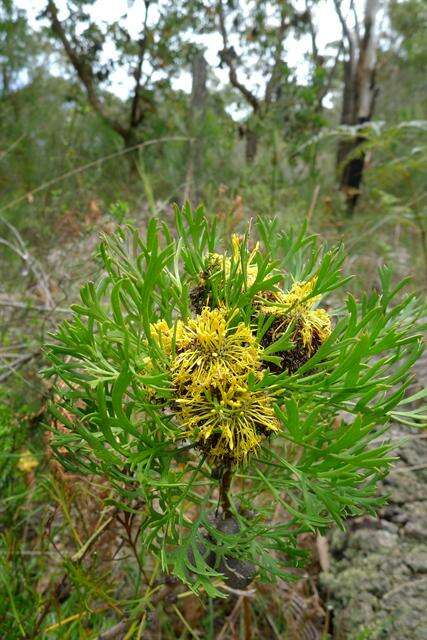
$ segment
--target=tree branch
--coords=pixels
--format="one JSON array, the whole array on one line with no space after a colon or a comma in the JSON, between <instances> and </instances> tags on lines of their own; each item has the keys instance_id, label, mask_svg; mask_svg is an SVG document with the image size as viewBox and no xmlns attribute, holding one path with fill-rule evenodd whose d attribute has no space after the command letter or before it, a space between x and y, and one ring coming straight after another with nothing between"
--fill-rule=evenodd
<instances>
[{"instance_id":1,"label":"tree branch","mask_svg":"<svg viewBox=\"0 0 427 640\"><path fill-rule=\"evenodd\" d=\"M338 48L332 67L330 67L326 82L324 84L322 89L319 93L318 100L318 108L320 109L322 106L322 102L324 98L331 89L332 82L335 75L337 69L340 56L343 50L343 43L341 42Z\"/></svg>"},{"instance_id":2,"label":"tree branch","mask_svg":"<svg viewBox=\"0 0 427 640\"><path fill-rule=\"evenodd\" d=\"M360 37L360 28L359 21L355 5L354 0L351 0L350 5L353 15L355 23L354 27L356 36L357 44L360 45L361 38Z\"/></svg>"},{"instance_id":3,"label":"tree branch","mask_svg":"<svg viewBox=\"0 0 427 640\"><path fill-rule=\"evenodd\" d=\"M9 364L7 363L2 367L1 371L5 371L0 376L0 383L2 383L10 377L15 374L15 372L25 364L40 355L40 349L36 351L31 353L25 354L15 359L15 361Z\"/></svg>"},{"instance_id":4,"label":"tree branch","mask_svg":"<svg viewBox=\"0 0 427 640\"><path fill-rule=\"evenodd\" d=\"M148 12L151 0L144 0L145 10L145 14L142 32L142 36L139 41L139 51L136 69L134 74L135 80L135 85L131 108L130 125L131 129L137 127L141 122L143 120L144 114L140 107L140 96L141 86L142 70L147 44L147 34Z\"/></svg>"},{"instance_id":5,"label":"tree branch","mask_svg":"<svg viewBox=\"0 0 427 640\"><path fill-rule=\"evenodd\" d=\"M319 52L317 44L317 36L313 21L313 18L311 9L311 5L308 0L306 0L306 11L308 22L308 26L310 34L311 41L312 47L312 53L314 61L318 64L319 58Z\"/></svg>"},{"instance_id":6,"label":"tree branch","mask_svg":"<svg viewBox=\"0 0 427 640\"><path fill-rule=\"evenodd\" d=\"M348 27L348 26L341 10L341 0L333 0L337 15L341 24L343 35L346 37L349 51L350 62L353 66L355 55L355 47L354 36Z\"/></svg>"},{"instance_id":7,"label":"tree branch","mask_svg":"<svg viewBox=\"0 0 427 640\"><path fill-rule=\"evenodd\" d=\"M365 10L363 38L360 45L360 52L357 73L358 97L358 113L357 111L358 122L362 122L371 119L374 106L375 96L376 43L375 32L375 21L378 9L378 0L367 0Z\"/></svg>"},{"instance_id":8,"label":"tree branch","mask_svg":"<svg viewBox=\"0 0 427 640\"><path fill-rule=\"evenodd\" d=\"M270 78L266 85L265 96L265 102L268 106L271 103L273 91L276 85L280 75L281 56L283 51L283 43L286 30L290 25L290 23L286 21L286 2L282 6L280 23L277 30L277 36L276 47L273 66Z\"/></svg>"},{"instance_id":9,"label":"tree branch","mask_svg":"<svg viewBox=\"0 0 427 640\"><path fill-rule=\"evenodd\" d=\"M49 0L45 13L49 16L53 33L61 42L68 58L75 70L86 91L89 102L96 113L103 119L106 124L120 135L126 141L129 135L129 130L116 120L107 115L104 106L100 100L98 95L92 67L85 56L81 55L72 45L58 16L58 10L54 1Z\"/></svg>"},{"instance_id":10,"label":"tree branch","mask_svg":"<svg viewBox=\"0 0 427 640\"><path fill-rule=\"evenodd\" d=\"M230 47L228 43L228 37L226 29L224 12L222 0L217 3L217 11L219 19L219 23L220 31L223 41L224 48L219 54L222 61L228 66L230 83L236 88L237 88L247 101L252 107L255 113L259 110L260 104L256 96L244 85L240 82L237 76L237 72L235 66L235 62L237 57L233 47Z\"/></svg>"}]
</instances>

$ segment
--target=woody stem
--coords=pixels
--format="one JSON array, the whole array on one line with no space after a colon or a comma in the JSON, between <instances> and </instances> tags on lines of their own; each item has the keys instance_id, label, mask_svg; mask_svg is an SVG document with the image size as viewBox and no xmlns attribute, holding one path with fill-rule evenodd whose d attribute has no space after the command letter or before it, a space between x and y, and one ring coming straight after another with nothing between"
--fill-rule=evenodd
<instances>
[{"instance_id":1,"label":"woody stem","mask_svg":"<svg viewBox=\"0 0 427 640\"><path fill-rule=\"evenodd\" d=\"M231 505L228 493L230 489L233 472L232 470L231 463L228 463L226 467L224 467L223 472L221 476L219 488L219 500L224 516L228 516L231 515Z\"/></svg>"}]
</instances>

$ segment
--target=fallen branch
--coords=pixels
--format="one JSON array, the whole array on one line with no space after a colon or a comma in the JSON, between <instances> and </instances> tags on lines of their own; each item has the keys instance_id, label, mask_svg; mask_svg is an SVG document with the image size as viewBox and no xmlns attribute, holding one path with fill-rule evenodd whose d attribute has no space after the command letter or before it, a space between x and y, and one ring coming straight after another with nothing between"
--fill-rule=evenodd
<instances>
[{"instance_id":1,"label":"fallen branch","mask_svg":"<svg viewBox=\"0 0 427 640\"><path fill-rule=\"evenodd\" d=\"M0 376L0 384L6 380L16 372L20 368L25 364L30 361L36 356L40 355L40 349L30 354L26 354L15 360L15 362L11 364L8 364L3 368L7 370Z\"/></svg>"},{"instance_id":2,"label":"fallen branch","mask_svg":"<svg viewBox=\"0 0 427 640\"><path fill-rule=\"evenodd\" d=\"M27 310L32 311L32 310L36 311L52 313L56 312L66 314L72 314L72 310L58 307L53 308L42 305L38 305L28 304L23 302L11 301L7 301L0 300L0 307L14 308Z\"/></svg>"}]
</instances>

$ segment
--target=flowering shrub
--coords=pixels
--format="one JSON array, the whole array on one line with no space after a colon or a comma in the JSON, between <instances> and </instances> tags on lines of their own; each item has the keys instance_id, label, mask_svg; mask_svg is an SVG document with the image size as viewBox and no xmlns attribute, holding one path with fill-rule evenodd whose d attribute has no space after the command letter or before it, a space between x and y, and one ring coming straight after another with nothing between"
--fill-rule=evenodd
<instances>
[{"instance_id":1,"label":"flowering shrub","mask_svg":"<svg viewBox=\"0 0 427 640\"><path fill-rule=\"evenodd\" d=\"M298 548L298 537L305 532L324 531L334 522L342 526L346 517L372 512L385 500L376 493L377 481L386 475L393 460L386 432L390 420L417 422L417 414L398 409L410 381L410 369L422 350L415 323L419 314L414 296L402 297L402 284L393 289L388 268L380 270L381 290L366 293L360 301L338 294L348 280L339 274L345 256L341 248L322 252L313 236L280 231L277 221L259 220L252 234L232 238L232 247L219 254L217 233L200 208L193 213L188 207L176 212L177 236L153 218L145 239L127 227L104 239L99 252L103 272L96 284L88 283L81 289L81 303L72 306L73 318L62 324L48 350L51 365L47 374L58 376L57 399L51 411L65 428L57 432L52 446L66 470L108 479L112 489L111 501L120 509L139 513L142 525L139 541L141 558L151 557L192 588L218 596L224 583L243 588L255 577L267 581L286 574L286 567L303 563L305 553Z\"/></svg>"}]
</instances>

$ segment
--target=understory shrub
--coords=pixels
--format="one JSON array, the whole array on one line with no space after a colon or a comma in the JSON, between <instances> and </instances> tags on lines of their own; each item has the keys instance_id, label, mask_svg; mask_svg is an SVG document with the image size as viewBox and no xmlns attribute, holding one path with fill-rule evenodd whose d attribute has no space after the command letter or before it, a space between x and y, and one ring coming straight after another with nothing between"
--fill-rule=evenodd
<instances>
[{"instance_id":1,"label":"understory shrub","mask_svg":"<svg viewBox=\"0 0 427 640\"><path fill-rule=\"evenodd\" d=\"M407 391L413 366L422 349L416 323L421 313L414 296L403 293L405 282L393 286L390 268L380 270L381 289L365 293L360 300L342 293L348 280L339 274L345 255L343 248L324 249L306 230L284 232L275 220L260 219L241 236L233 236L229 247L221 248L220 235L201 209L192 212L188 206L176 211L176 230L152 218L144 239L130 226L104 238L98 251L103 273L96 283L89 282L81 289L81 302L73 306L71 320L64 321L46 349L51 363L45 374L56 378L56 395L51 407L58 428L50 445L64 468L94 481L100 476L112 489L106 502L114 508L141 515L141 532L137 542L141 564L149 574L154 565L186 582L192 590L218 597L229 587L244 588L256 577L263 582L289 576L289 567L303 565L305 553L298 543L301 533L326 531L334 522L342 527L346 518L373 512L386 499L377 493L377 483L387 474L394 459L387 432L391 420L417 425L420 416L411 407Z\"/></svg>"}]
</instances>

